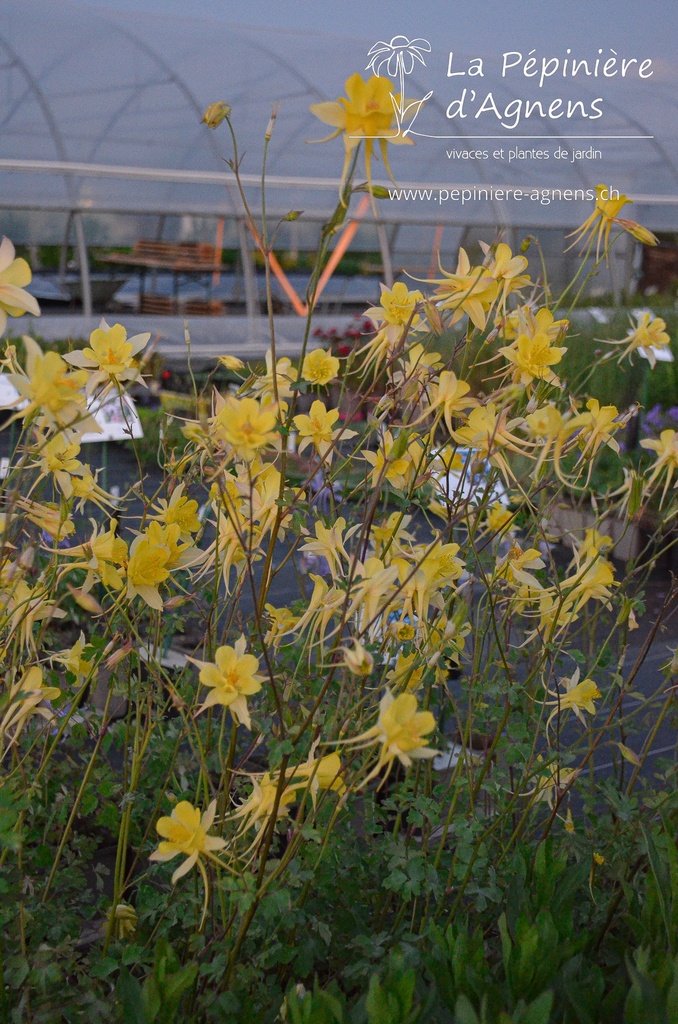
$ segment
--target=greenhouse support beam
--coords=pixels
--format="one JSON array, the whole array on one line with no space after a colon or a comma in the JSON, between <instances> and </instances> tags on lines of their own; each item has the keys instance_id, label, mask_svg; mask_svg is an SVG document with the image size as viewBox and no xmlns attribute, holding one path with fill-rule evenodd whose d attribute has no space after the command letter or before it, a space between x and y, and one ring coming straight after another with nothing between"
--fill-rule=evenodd
<instances>
[{"instance_id":1,"label":"greenhouse support beam","mask_svg":"<svg viewBox=\"0 0 678 1024\"><path fill-rule=\"evenodd\" d=\"M92 298L87 249L81 214L77 211L73 213L73 220L75 231L81 286L83 314L86 317L92 317Z\"/></svg>"}]
</instances>

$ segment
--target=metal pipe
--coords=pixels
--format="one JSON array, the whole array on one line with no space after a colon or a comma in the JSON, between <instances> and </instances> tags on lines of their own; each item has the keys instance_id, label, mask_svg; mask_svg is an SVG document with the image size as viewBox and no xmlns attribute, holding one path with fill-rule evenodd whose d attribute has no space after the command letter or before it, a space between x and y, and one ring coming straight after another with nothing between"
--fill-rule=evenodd
<instances>
[{"instance_id":1,"label":"metal pipe","mask_svg":"<svg viewBox=\"0 0 678 1024\"><path fill-rule=\"evenodd\" d=\"M81 216L79 212L74 212L73 215L79 266L82 298L83 316L87 317L92 317L92 298L87 249L83 225Z\"/></svg>"}]
</instances>

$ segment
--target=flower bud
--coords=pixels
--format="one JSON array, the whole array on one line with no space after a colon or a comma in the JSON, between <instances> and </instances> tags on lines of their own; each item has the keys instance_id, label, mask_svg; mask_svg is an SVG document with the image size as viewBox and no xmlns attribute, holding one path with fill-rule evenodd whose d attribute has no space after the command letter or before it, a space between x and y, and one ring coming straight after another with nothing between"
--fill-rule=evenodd
<instances>
[{"instance_id":1,"label":"flower bud","mask_svg":"<svg viewBox=\"0 0 678 1024\"><path fill-rule=\"evenodd\" d=\"M232 107L224 101L218 101L211 104L207 107L200 122L206 124L208 128L215 129L230 115Z\"/></svg>"}]
</instances>

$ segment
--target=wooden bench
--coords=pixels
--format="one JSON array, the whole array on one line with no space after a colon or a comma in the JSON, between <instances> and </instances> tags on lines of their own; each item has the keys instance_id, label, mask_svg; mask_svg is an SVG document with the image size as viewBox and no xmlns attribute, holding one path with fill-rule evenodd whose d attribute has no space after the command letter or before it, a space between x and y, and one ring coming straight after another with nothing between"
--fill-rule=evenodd
<instances>
[{"instance_id":1,"label":"wooden bench","mask_svg":"<svg viewBox=\"0 0 678 1024\"><path fill-rule=\"evenodd\" d=\"M139 238L131 253L112 253L99 259L104 263L138 269L139 275L139 309L142 314L157 315L176 315L183 312L193 315L223 315L226 305L210 298L189 300L182 304L179 292L179 276L183 274L196 274L203 275L211 273L213 282L222 269L221 260L221 249L209 243L197 242L169 242ZM151 288L155 287L155 274L159 271L169 271L173 276L173 296L160 295L146 290L147 273L151 272Z\"/></svg>"},{"instance_id":2,"label":"wooden bench","mask_svg":"<svg viewBox=\"0 0 678 1024\"><path fill-rule=\"evenodd\" d=\"M140 238L135 244L131 253L114 253L101 257L101 262L112 264L154 269L166 269L174 271L194 271L207 272L221 267L221 253L213 244L200 242L167 242Z\"/></svg>"}]
</instances>

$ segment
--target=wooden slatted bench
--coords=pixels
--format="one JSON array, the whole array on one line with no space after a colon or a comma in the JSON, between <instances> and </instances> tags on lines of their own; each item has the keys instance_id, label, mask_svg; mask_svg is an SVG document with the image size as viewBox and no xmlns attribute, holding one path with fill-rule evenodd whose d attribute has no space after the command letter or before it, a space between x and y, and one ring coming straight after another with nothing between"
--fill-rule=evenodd
<instances>
[{"instance_id":1,"label":"wooden slatted bench","mask_svg":"<svg viewBox=\"0 0 678 1024\"><path fill-rule=\"evenodd\" d=\"M183 312L193 315L222 315L225 311L225 305L210 298L189 300L185 304L180 301L178 277L182 274L214 274L221 271L221 250L210 243L196 242L171 242L147 239L138 239L131 253L111 253L100 258L100 262L137 269L139 273L139 309L142 314L173 315ZM174 276L174 296L167 296L147 292L145 288L147 272L168 271ZM155 281L151 278L151 288Z\"/></svg>"},{"instance_id":2,"label":"wooden slatted bench","mask_svg":"<svg viewBox=\"0 0 678 1024\"><path fill-rule=\"evenodd\" d=\"M131 253L114 253L101 257L101 262L112 264L153 269L165 269L173 271L195 271L206 272L221 268L221 253L211 243L195 242L169 242L145 239L140 239L135 244Z\"/></svg>"}]
</instances>

